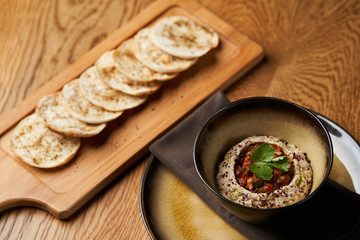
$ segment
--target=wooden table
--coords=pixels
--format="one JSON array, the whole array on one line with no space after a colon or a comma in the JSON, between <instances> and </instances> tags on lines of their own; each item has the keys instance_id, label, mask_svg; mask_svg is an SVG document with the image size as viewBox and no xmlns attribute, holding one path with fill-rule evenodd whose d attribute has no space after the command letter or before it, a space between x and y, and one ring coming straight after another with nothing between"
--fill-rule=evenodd
<instances>
[{"instance_id":1,"label":"wooden table","mask_svg":"<svg viewBox=\"0 0 360 240\"><path fill-rule=\"evenodd\" d=\"M360 143L360 2L355 0L325 1L263 1L229 0L223 1L197 0L200 4L264 47L265 59L256 67L230 87L225 92L230 100L254 96L270 96L286 99L315 111L333 120L345 129ZM0 7L0 113L4 114L62 70L78 59L116 29L125 24L153 1L148 0L107 1L44 1L2 0ZM148 235L142 221L139 206L139 188L147 156L143 156L133 166L117 178L70 218L66 220L59 220L42 210L27 207L11 209L0 214L0 239L149 239Z\"/></svg>"}]
</instances>

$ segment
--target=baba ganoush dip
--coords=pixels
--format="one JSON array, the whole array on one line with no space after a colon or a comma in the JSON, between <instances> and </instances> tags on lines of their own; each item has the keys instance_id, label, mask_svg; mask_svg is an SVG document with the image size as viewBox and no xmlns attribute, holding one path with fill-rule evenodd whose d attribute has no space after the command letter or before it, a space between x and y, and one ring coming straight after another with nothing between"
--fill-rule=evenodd
<instances>
[{"instance_id":1,"label":"baba ganoush dip","mask_svg":"<svg viewBox=\"0 0 360 240\"><path fill-rule=\"evenodd\" d=\"M305 152L301 150L293 144L272 136L253 136L245 139L232 147L226 154L223 161L218 165L217 182L221 195L234 202L246 206L258 208L275 208L289 205L304 199L310 192L312 185L312 168ZM268 161L261 162L258 158L261 154L265 155L268 154ZM279 162L283 162L281 169L275 167ZM268 170L268 174L264 174L264 170ZM260 153L262 149L269 150ZM269 154L275 156L271 156L269 161ZM284 170L283 166L287 166Z\"/></svg>"}]
</instances>

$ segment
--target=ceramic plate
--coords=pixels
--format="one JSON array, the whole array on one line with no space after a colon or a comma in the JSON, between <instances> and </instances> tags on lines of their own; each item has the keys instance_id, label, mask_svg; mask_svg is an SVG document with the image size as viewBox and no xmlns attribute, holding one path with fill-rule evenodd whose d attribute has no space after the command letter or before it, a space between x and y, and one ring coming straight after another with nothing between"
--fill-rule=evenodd
<instances>
[{"instance_id":1,"label":"ceramic plate","mask_svg":"<svg viewBox=\"0 0 360 240\"><path fill-rule=\"evenodd\" d=\"M180 180L152 155L148 162L143 175L140 191L140 206L143 219L146 228L149 234L152 239L211 239L214 235L218 239L247 239L243 235L233 228L218 216L194 193ZM360 156L360 146L350 134L334 122L318 114L319 118L327 128L330 134L334 149L335 156L330 178L360 195L360 161L356 156Z\"/></svg>"}]
</instances>

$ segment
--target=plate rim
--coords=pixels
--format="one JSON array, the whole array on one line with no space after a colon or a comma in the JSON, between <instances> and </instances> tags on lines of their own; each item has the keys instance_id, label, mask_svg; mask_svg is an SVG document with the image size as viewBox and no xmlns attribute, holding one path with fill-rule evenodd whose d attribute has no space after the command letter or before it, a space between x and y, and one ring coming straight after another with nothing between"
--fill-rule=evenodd
<instances>
[{"instance_id":1,"label":"plate rim","mask_svg":"<svg viewBox=\"0 0 360 240\"><path fill-rule=\"evenodd\" d=\"M152 153L149 157L143 173L140 186L139 197L140 210L143 222L148 233L151 239L154 240L156 239L156 237L153 232L151 228L150 229L150 224L148 220L148 216L146 214L147 210L145 208L145 189L146 181L152 165L155 159L155 157Z\"/></svg>"},{"instance_id":2,"label":"plate rim","mask_svg":"<svg viewBox=\"0 0 360 240\"><path fill-rule=\"evenodd\" d=\"M157 238L155 233L153 230L148 218L148 216L146 212L148 211L145 206L145 193L146 181L153 165L156 159L157 159L151 152L149 157L142 176L140 187L139 196L139 200L140 210L143 222L146 229L149 235L152 240L156 240ZM334 121L328 118L323 115L318 113L313 113L318 117L320 116L319 120L323 123L323 119L330 121L332 123L345 132L356 144L360 151L360 145L352 135L346 130ZM360 194L360 192L356 192L356 188L354 193ZM329 135L332 136L333 134L329 132ZM160 160L158 164L161 164ZM325 124L324 124L326 129L327 129ZM336 155L335 152L334 155Z\"/></svg>"},{"instance_id":3,"label":"plate rim","mask_svg":"<svg viewBox=\"0 0 360 240\"><path fill-rule=\"evenodd\" d=\"M328 121L334 125L345 133L346 133L350 140L355 144L359 151L360 153L360 143L344 128L340 125L338 124L334 121L328 118L321 114L317 113L315 113L315 114L324 125L326 129L328 124L329 123L324 123L324 119L326 121ZM338 157L339 161L344 164L345 167L347 171L348 171L351 178L352 179L355 191L354 192L360 195L360 188L357 189L355 183L354 185L354 180L352 177L352 176L348 170L345 163L339 158L340 157L336 155L335 150L335 149L333 146L334 156ZM332 134L328 129L328 131L331 138L333 137L331 136L338 137L334 134ZM334 146L334 140L332 139L332 143ZM359 162L360 164L360 160L358 160Z\"/></svg>"}]
</instances>

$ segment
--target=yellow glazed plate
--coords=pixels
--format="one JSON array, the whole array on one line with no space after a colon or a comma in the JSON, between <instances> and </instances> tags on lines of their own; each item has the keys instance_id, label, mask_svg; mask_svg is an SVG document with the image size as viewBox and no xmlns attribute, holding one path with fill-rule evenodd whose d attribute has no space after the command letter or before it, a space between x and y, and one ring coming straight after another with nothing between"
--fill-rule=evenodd
<instances>
[{"instance_id":1,"label":"yellow glazed plate","mask_svg":"<svg viewBox=\"0 0 360 240\"><path fill-rule=\"evenodd\" d=\"M233 228L215 213L191 190L159 161L152 155L149 160L143 176L140 192L140 206L144 223L149 234L152 239L215 239L224 239L229 240L234 239L247 239L246 237ZM360 194L360 160L355 157L360 155L360 146L347 132L338 125L325 117L318 115L320 119L327 128L330 134L334 149L335 156L332 169L330 174L330 178L352 191Z\"/></svg>"}]
</instances>

